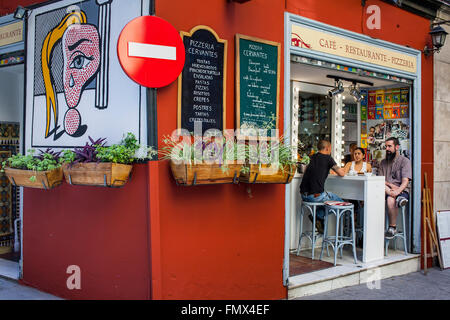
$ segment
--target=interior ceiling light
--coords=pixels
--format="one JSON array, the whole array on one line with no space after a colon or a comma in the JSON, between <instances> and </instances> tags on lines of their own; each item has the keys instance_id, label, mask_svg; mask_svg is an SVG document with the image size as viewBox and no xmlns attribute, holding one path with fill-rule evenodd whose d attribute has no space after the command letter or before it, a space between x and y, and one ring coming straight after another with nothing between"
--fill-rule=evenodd
<instances>
[{"instance_id":1,"label":"interior ceiling light","mask_svg":"<svg viewBox=\"0 0 450 320\"><path fill-rule=\"evenodd\" d=\"M340 80L336 80L334 88L329 90L327 96L327 97L332 98L336 95L340 93L344 92L343 82Z\"/></svg>"},{"instance_id":2,"label":"interior ceiling light","mask_svg":"<svg viewBox=\"0 0 450 320\"><path fill-rule=\"evenodd\" d=\"M354 98L356 102L360 102L362 99L363 98L360 92L359 87L358 85L358 88L355 82L353 82L353 84L350 88L350 96L351 94Z\"/></svg>"}]
</instances>

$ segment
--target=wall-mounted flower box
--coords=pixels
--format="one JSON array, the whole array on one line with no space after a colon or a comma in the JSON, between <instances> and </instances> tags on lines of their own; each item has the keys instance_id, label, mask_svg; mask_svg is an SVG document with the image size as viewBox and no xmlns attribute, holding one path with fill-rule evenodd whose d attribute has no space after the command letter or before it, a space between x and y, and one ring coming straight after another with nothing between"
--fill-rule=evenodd
<instances>
[{"instance_id":1,"label":"wall-mounted flower box","mask_svg":"<svg viewBox=\"0 0 450 320\"><path fill-rule=\"evenodd\" d=\"M201 164L187 164L183 163L177 164L173 161L170 161L170 165L173 176L178 185L191 186L198 185L221 184L225 184L238 183L241 167L242 169L242 164L229 164L225 165L200 163Z\"/></svg>"},{"instance_id":2,"label":"wall-mounted flower box","mask_svg":"<svg viewBox=\"0 0 450 320\"><path fill-rule=\"evenodd\" d=\"M270 164L247 164L248 169L241 173L239 180L245 183L268 183L283 184L287 184L291 182L295 174L296 168L296 164L286 165L279 165L278 168L274 167Z\"/></svg>"},{"instance_id":3,"label":"wall-mounted flower box","mask_svg":"<svg viewBox=\"0 0 450 320\"><path fill-rule=\"evenodd\" d=\"M129 180L134 163L150 159L158 153L151 147L143 146L139 144L134 134L128 132L122 140L120 144L114 144L110 146L105 146L105 139L94 140L89 136L90 143L88 142L81 148L74 148L74 150L65 150L62 158L63 166L63 171L66 182L72 185L98 186L111 187L123 187Z\"/></svg>"},{"instance_id":4,"label":"wall-mounted flower box","mask_svg":"<svg viewBox=\"0 0 450 320\"><path fill-rule=\"evenodd\" d=\"M104 162L95 163L94 161L89 163L63 164L63 171L66 182L72 185L100 186L111 187L121 187L125 185L129 179L132 169L132 165Z\"/></svg>"},{"instance_id":5,"label":"wall-mounted flower box","mask_svg":"<svg viewBox=\"0 0 450 320\"><path fill-rule=\"evenodd\" d=\"M39 154L35 156L35 150L30 149L26 155L18 154L13 155L4 161L2 162L1 171L5 173L12 185L17 186L44 189L51 189L61 184L62 183L63 175L59 161L61 152L56 152L50 149L43 151L41 149Z\"/></svg>"},{"instance_id":6,"label":"wall-mounted flower box","mask_svg":"<svg viewBox=\"0 0 450 320\"><path fill-rule=\"evenodd\" d=\"M63 179L63 173L61 167L52 170L42 171L27 170L4 167L5 173L12 185L26 187L44 189L48 190L53 188L61 184Z\"/></svg>"}]
</instances>

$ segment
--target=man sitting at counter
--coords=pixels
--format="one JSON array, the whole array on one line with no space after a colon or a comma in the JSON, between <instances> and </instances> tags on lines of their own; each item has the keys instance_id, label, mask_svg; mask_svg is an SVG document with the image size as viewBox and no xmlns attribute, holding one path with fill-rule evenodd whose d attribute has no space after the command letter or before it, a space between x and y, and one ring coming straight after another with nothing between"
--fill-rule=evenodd
<instances>
[{"instance_id":1,"label":"man sitting at counter","mask_svg":"<svg viewBox=\"0 0 450 320\"><path fill-rule=\"evenodd\" d=\"M331 169L336 172L339 176L343 177L345 174L343 169L339 167L331 156L331 142L322 139L318 144L318 152L311 157L310 162L304 174L300 187L301 196L303 201L310 202L323 202L332 200L337 201L343 201L338 196L330 192L326 192L324 189L325 180L326 180ZM316 214L316 226L319 233L323 233L324 227L324 221L325 209L322 207L318 207ZM309 216L310 220L313 220L312 216Z\"/></svg>"},{"instance_id":2,"label":"man sitting at counter","mask_svg":"<svg viewBox=\"0 0 450 320\"><path fill-rule=\"evenodd\" d=\"M385 234L385 239L392 239L397 232L396 227L398 208L406 205L409 198L409 189L408 187L410 179L412 179L412 175L411 164L409 159L399 154L400 144L398 138L392 137L385 140L386 152L386 158L381 161L378 173L379 176L385 176L385 184L386 200L388 208L388 213L389 227Z\"/></svg>"}]
</instances>

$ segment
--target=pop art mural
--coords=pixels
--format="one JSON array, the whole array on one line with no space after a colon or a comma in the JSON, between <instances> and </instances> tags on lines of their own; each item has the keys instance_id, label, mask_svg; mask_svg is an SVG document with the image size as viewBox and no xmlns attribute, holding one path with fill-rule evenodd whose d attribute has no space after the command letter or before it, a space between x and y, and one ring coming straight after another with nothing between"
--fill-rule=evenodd
<instances>
[{"instance_id":1,"label":"pop art mural","mask_svg":"<svg viewBox=\"0 0 450 320\"><path fill-rule=\"evenodd\" d=\"M119 0L89 0L85 1L62 1L47 5L33 10L28 20L27 38L28 56L27 67L26 148L47 147L61 148L85 145L89 135L94 138L107 137L109 143L119 142L125 132L133 132L139 139L141 143L146 143L145 113L146 91L127 77L121 68L117 56L117 40L123 27L132 19L147 13L142 0L123 1Z\"/></svg>"}]
</instances>

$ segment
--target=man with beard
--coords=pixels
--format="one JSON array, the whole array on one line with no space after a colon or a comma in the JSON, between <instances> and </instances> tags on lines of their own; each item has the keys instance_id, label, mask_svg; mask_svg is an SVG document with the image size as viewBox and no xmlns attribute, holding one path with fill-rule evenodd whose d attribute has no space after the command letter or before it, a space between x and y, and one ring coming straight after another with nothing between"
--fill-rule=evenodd
<instances>
[{"instance_id":1,"label":"man with beard","mask_svg":"<svg viewBox=\"0 0 450 320\"><path fill-rule=\"evenodd\" d=\"M388 209L388 215L389 227L385 234L385 239L392 239L396 233L398 208L406 205L409 198L409 182L412 177L411 163L409 159L399 154L400 145L398 138L392 137L385 141L386 151L386 158L381 161L378 173L379 176L385 176L385 186L386 198Z\"/></svg>"}]
</instances>

